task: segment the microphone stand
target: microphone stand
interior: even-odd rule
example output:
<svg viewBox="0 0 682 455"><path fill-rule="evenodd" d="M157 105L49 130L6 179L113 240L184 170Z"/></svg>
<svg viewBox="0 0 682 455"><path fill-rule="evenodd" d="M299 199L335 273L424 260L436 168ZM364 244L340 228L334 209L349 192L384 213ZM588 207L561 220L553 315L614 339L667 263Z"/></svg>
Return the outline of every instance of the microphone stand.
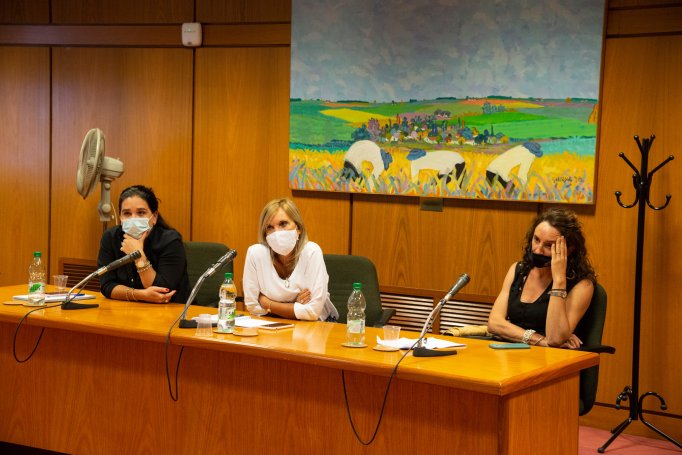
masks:
<svg viewBox="0 0 682 455"><path fill-rule="evenodd" d="M66 310L75 310L79 309L96 308L100 306L97 304L80 304L72 301L72 296L74 289L78 288L79 293L87 282L96 276L100 276L106 273L129 263L141 257L141 251L137 250L109 264L98 269L90 274L68 291L65 301L61 304L61 309Z"/></svg>
<svg viewBox="0 0 682 455"><path fill-rule="evenodd" d="M433 321L445 304L449 299L445 300L447 296L440 300L437 306L433 308L426 320L419 337L413 349L413 357L427 357L448 356L457 354L457 350L437 350L426 348L424 338L426 333L431 327Z"/></svg>
<svg viewBox="0 0 682 455"><path fill-rule="evenodd" d="M435 318L440 312L444 305L464 286L469 282L469 277L467 274L463 274L458 282L439 302L433 309L427 318L418 339L413 348L413 357L428 357L449 356L458 354L456 350L440 350L430 349L425 346L424 338L428 330L430 330L432 323Z"/></svg>
<svg viewBox="0 0 682 455"><path fill-rule="evenodd" d="M236 256L236 250L232 250L210 267L199 277L188 298L182 313L181 314L181 319L179 323L179 328L197 328L197 321L186 319L186 314L196 295L203 284L206 278L212 275L226 264L233 261ZM233 253L230 257L230 253Z"/></svg>
<svg viewBox="0 0 682 455"><path fill-rule="evenodd" d="M179 328L196 328L198 323L193 320L186 320L186 314L189 307L195 298L205 279L209 276L208 273L211 269L209 269L200 276L192 290L181 315L181 319L179 323Z"/></svg>
<svg viewBox="0 0 682 455"><path fill-rule="evenodd" d="M91 280L93 277L98 275L97 270L86 277L70 289L65 300L61 305L61 310L75 310L82 309L95 308L99 307L99 304L87 304L77 303L72 300L72 296L74 289L78 288L78 294L80 292L87 282Z"/></svg>

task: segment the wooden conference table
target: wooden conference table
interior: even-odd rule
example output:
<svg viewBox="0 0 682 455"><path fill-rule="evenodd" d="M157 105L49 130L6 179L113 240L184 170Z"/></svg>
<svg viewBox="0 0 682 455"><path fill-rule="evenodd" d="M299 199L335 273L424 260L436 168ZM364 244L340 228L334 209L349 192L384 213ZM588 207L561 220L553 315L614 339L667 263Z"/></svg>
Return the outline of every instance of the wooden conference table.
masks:
<svg viewBox="0 0 682 455"><path fill-rule="evenodd" d="M183 308L179 305L156 305L108 300L97 294L99 308L71 311L56 308L42 309L30 315L17 336L17 357L26 358L44 327L44 335L32 359L18 364L12 355L12 341L18 320L31 308L0 304L0 440L68 453L171 453L194 454L233 453L351 453L576 454L578 450L578 372L599 362L596 354L537 347L526 350L492 350L485 341L458 339L468 345L451 357L417 358L408 355L398 367L375 442L364 447L355 437L347 416L341 372L345 372L349 404L358 434L369 441L377 422L388 377L402 353L373 351L378 329L367 328L368 349L342 348L346 325L320 322L296 322L294 329L248 337L215 334L210 338L196 338L193 329L174 329L171 336L171 371L174 371L181 345L185 347L179 372L179 400L170 399L165 370L165 340L169 327ZM25 285L0 287L0 302L25 292ZM190 317L208 309L191 307ZM416 332L403 332L403 336L417 338Z"/></svg>

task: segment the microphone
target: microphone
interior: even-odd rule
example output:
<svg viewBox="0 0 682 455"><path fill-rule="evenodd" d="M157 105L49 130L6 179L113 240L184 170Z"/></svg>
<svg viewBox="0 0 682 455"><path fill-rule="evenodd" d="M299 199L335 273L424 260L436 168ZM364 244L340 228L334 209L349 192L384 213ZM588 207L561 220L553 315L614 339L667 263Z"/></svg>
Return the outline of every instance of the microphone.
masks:
<svg viewBox="0 0 682 455"><path fill-rule="evenodd" d="M98 269L95 273L96 276L101 276L107 272L112 271L125 265L132 262L141 257L141 251L137 250L121 258L114 261L109 264Z"/></svg>
<svg viewBox="0 0 682 455"><path fill-rule="evenodd" d="M469 283L470 279L469 275L465 273L460 276L456 282L446 294L439 302L429 315L426 320L419 337L413 349L413 356L418 357L429 357L454 355L458 352L453 350L447 351L440 351L426 348L424 345L424 338L427 331L430 327L433 320L445 304L465 286Z"/></svg>
<svg viewBox="0 0 682 455"><path fill-rule="evenodd" d="M237 254L236 250L229 250L225 255L220 258L212 265L199 277L188 298L180 317L179 328L197 328L197 322L195 321L186 319L186 314L189 307L195 298L205 279L214 274L218 270L226 264L233 261Z"/></svg>
<svg viewBox="0 0 682 455"><path fill-rule="evenodd" d="M235 258L237 254L236 250L230 250L217 261L212 266L207 269L205 273L207 278L211 276L224 265L229 262L231 262Z"/></svg>
<svg viewBox="0 0 682 455"><path fill-rule="evenodd" d="M70 289L65 300L61 305L61 309L66 310L71 310L91 308L96 308L100 306L97 304L81 304L72 301L72 294L77 287L79 291L85 286L85 284L96 276L101 276L106 273L130 263L141 257L141 252L137 250L100 268L87 276L76 285Z"/></svg>
<svg viewBox="0 0 682 455"><path fill-rule="evenodd" d="M455 295L465 286L469 283L470 277L465 273L459 277L457 281L442 299L446 302L450 300L451 297Z"/></svg>

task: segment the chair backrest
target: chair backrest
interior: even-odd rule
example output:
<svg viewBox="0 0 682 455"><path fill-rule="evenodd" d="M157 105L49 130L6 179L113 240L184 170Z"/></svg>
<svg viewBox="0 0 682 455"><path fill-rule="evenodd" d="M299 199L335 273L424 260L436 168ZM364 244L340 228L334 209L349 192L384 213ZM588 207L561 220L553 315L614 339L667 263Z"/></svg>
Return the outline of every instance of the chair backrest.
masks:
<svg viewBox="0 0 682 455"><path fill-rule="evenodd" d="M347 301L353 289L353 282L362 282L362 291L366 300L366 326L374 326L379 319L382 312L378 278L375 266L368 258L360 256L324 254L324 260L329 277L328 290L332 302L339 312L339 323L346 323L347 309Z"/></svg>
<svg viewBox="0 0 682 455"><path fill-rule="evenodd" d="M187 261L187 270L191 287L193 288L201 275L213 264L229 250L227 246L221 243L207 242L184 242ZM232 262L225 265L222 269L206 279L196 296L193 305L217 307L219 299L218 294L220 286L224 278L224 273L233 271Z"/></svg>
<svg viewBox="0 0 682 455"><path fill-rule="evenodd" d="M603 287L598 282L595 286L591 302L585 314L577 326L575 333L583 342L583 345L588 351L590 346L597 346L601 345L604 325L606 316L607 300L607 294ZM596 398L598 379L599 365L582 370L580 374L580 409L579 414L584 416L592 407Z"/></svg>

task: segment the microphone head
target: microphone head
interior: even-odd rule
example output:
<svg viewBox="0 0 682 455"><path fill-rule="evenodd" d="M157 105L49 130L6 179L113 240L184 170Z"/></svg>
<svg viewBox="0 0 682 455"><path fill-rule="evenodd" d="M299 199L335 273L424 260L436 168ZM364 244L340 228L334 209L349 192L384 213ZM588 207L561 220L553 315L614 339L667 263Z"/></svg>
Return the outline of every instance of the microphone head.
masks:
<svg viewBox="0 0 682 455"><path fill-rule="evenodd" d="M138 250L137 250L130 254L133 259L137 259L141 257L141 252Z"/></svg>

